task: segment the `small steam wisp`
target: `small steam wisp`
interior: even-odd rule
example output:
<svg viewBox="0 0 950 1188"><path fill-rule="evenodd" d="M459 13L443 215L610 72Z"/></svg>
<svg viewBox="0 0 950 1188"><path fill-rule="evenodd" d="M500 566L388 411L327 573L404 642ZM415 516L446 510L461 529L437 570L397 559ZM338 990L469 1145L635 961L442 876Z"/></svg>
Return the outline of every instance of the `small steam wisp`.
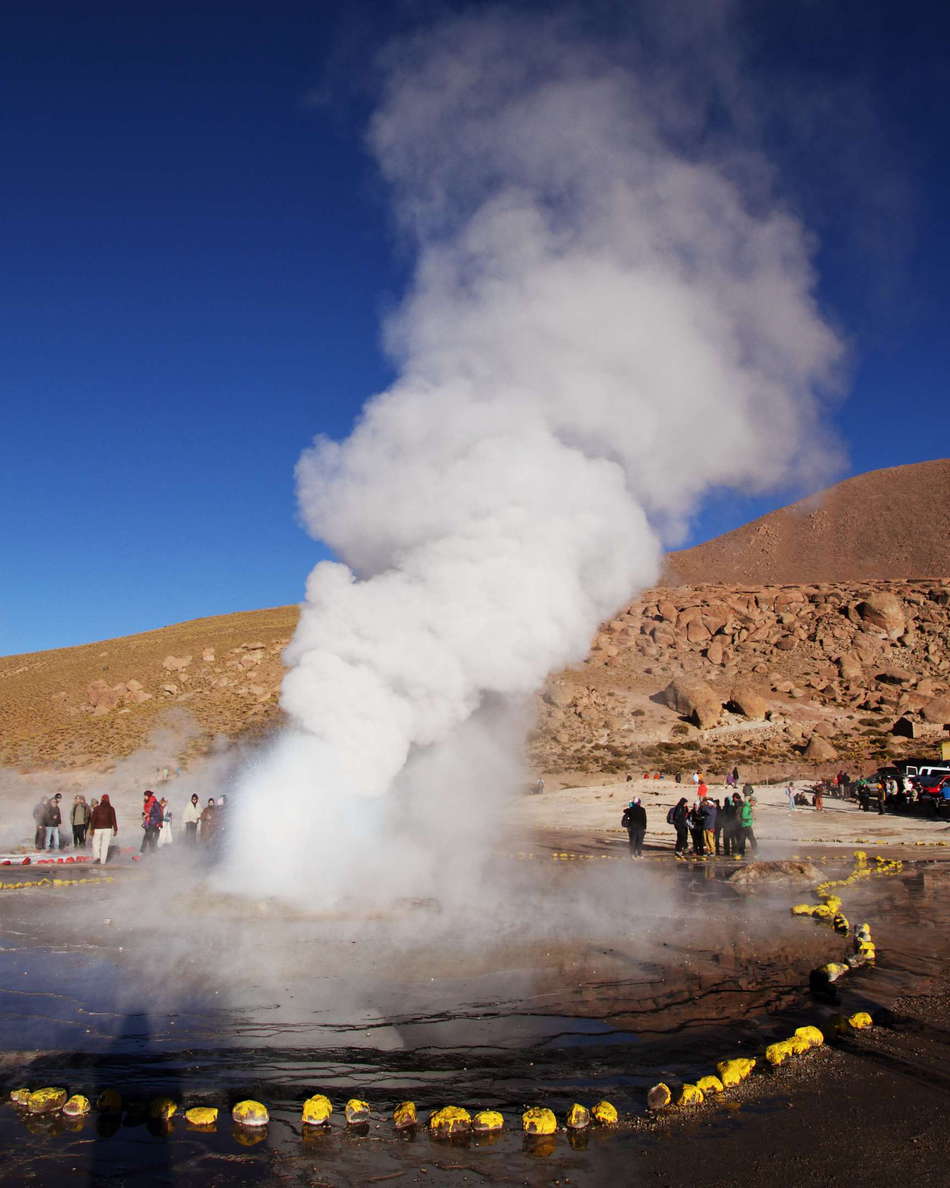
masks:
<svg viewBox="0 0 950 1188"><path fill-rule="evenodd" d="M317 440L298 465L299 500L306 524L342 558L312 571L281 697L291 724L246 772L238 792L229 875L240 888L338 901L355 892L396 894L467 885L498 801L517 781L523 705L551 671L582 660L598 624L657 576L661 550L657 528L680 524L705 491L724 484L759 489L786 479L820 456L817 398L839 359L840 345L815 308L807 238L797 220L758 194L754 209L732 176L668 131L669 79L660 104L655 83L560 23L535 26L526 18L492 12L449 22L390 50L369 140L417 259L412 286L386 331L399 379L369 402L347 441Z"/></svg>

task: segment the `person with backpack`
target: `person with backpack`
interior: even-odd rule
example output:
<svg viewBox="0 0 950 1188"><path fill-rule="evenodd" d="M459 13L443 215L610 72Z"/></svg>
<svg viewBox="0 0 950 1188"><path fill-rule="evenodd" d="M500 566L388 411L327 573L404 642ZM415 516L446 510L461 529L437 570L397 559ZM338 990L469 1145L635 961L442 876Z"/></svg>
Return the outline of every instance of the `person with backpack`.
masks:
<svg viewBox="0 0 950 1188"><path fill-rule="evenodd" d="M637 858L642 857L642 847L647 825L646 813L639 798L635 798L628 805L624 812L621 823L622 827L627 829L631 856Z"/></svg>
<svg viewBox="0 0 950 1188"><path fill-rule="evenodd" d="M667 823L672 824L676 830L675 855L682 858L686 856L689 838L688 831L688 817L689 811L687 798L681 797L676 806L670 809L667 815Z"/></svg>
<svg viewBox="0 0 950 1188"><path fill-rule="evenodd" d="M152 791L148 790L144 794L142 827L144 832L140 853L156 850L159 832L163 821L163 813L159 802Z"/></svg>

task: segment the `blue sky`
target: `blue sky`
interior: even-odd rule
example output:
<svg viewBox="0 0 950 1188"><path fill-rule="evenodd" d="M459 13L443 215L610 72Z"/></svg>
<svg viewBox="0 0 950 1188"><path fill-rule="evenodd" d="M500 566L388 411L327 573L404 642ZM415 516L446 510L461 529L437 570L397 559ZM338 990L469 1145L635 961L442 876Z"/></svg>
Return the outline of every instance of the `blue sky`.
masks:
<svg viewBox="0 0 950 1188"><path fill-rule="evenodd" d="M361 143L371 97L360 85L363 66L389 33L419 20L423 7L324 3L38 3L6 8L2 18L2 373L3 436L0 655L84 642L212 614L296 601L321 548L297 524L293 464L316 432L344 436L363 401L391 378L379 344L379 321L404 289L408 264L394 240L386 196ZM819 237L820 300L851 345L848 391L832 417L850 453L846 473L947 455L950 414L944 388L950 354L946 325L950 251L943 228L948 179L945 122L950 76L945 50L950 21L944 5L793 1L747 4L740 26L750 80L783 99L763 114L762 133L788 199ZM695 522L691 540L703 540L802 493L785 491L762 500L715 494Z"/></svg>

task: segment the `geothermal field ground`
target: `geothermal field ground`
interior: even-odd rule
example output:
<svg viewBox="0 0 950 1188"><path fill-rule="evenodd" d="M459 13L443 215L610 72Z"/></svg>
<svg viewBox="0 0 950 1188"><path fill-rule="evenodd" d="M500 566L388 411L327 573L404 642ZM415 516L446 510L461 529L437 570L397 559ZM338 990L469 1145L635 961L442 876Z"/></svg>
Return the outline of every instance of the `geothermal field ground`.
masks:
<svg viewBox="0 0 950 1188"><path fill-rule="evenodd" d="M0 966L0 1072L4 1091L59 1085L96 1103L107 1089L121 1094L122 1109L73 1120L4 1106L2 1183L56 1183L69 1172L95 1183L124 1183L142 1175L176 1184L528 1183L687 1182L698 1159L705 1184L750 1182L767 1167L799 1184L829 1183L828 1158L841 1159L842 1132L862 1134L862 1180L892 1184L896 1149L911 1142L922 1183L941 1183L949 990L946 965L949 828L941 821L862 813L854 803L827 799L824 813L788 808L783 787L759 788L757 860L675 860L664 815L682 789L672 781L636 781L525 794L512 804L489 865L484 895L447 919L438 900L397 900L368 911L360 897L331 910L218 892L209 853L177 844L141 861L127 848L104 868L84 863L4 866ZM694 1084L725 1059L755 1057L753 1075L696 1105L648 1110L652 1086ZM503 1131L442 1138L426 1129L426 1116L444 1105L501 1111ZM815 986L812 971L852 954L854 930L868 922L877 948L876 963L855 968L830 987ZM617 817L633 790L647 803L649 825L643 859L631 859ZM819 1027L827 1042L772 1068L765 1050L803 1026ZM570 1106L604 1100L620 1112L616 1125L564 1130ZM838 893L852 935L789 909ZM231 1106L247 1097L267 1104L270 1125L255 1131L231 1122ZM520 1116L531 1105L553 1109L560 1129L552 1136L524 1136ZM319 1091L336 1106L325 1128L301 1123L302 1102ZM188 1125L181 1112L201 1105L219 1107L219 1121L210 1129ZM391 1114L405 1100L415 1101L420 1125L397 1133ZM363 1098L372 1112L366 1125L347 1126L342 1105ZM180 1112L166 1123L148 1115L160 1098L174 1100ZM859 1031L840 1021L866 1011L873 1025Z"/></svg>

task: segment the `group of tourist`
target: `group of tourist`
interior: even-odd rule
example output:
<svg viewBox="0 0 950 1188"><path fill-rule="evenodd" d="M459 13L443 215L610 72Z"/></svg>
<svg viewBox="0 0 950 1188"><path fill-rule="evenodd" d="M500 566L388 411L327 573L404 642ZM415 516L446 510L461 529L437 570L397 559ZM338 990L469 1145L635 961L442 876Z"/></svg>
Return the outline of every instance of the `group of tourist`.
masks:
<svg viewBox="0 0 950 1188"><path fill-rule="evenodd" d="M69 811L69 823L72 829L72 844L75 849L90 847L93 863L107 862L110 847L118 832L116 812L106 792L99 799L93 798L88 804L84 795L77 794ZM219 834L223 822L226 797L210 798L203 808L197 794L192 794L183 815L186 842L212 844ZM140 853L150 852L173 843L173 814L165 797L159 798L150 789L143 794L141 825L143 832ZM40 800L32 810L35 825L34 844L37 850L60 850L67 844L61 833L63 822L62 793L56 793Z"/></svg>
<svg viewBox="0 0 950 1188"><path fill-rule="evenodd" d="M697 785L697 798L691 806L687 798L683 796L667 813L667 822L675 828L675 855L683 859L690 854L703 857L715 854L728 857L744 857L748 847L753 853L758 847L754 831L754 812L756 801L752 785L745 784L741 793L737 791L719 800L708 796L708 787L700 776ZM646 811L639 796L628 803L621 820L621 827L627 830L631 857L641 858L647 825Z"/></svg>
<svg viewBox="0 0 950 1188"><path fill-rule="evenodd" d="M667 822L675 828L674 854L678 857L719 855L729 857L744 857L747 847L753 852L758 848L754 830L754 808L756 803L752 786L746 783L741 793L737 791L726 795L720 800L704 795L695 800L691 807L686 797L681 797L677 804L668 811Z"/></svg>

